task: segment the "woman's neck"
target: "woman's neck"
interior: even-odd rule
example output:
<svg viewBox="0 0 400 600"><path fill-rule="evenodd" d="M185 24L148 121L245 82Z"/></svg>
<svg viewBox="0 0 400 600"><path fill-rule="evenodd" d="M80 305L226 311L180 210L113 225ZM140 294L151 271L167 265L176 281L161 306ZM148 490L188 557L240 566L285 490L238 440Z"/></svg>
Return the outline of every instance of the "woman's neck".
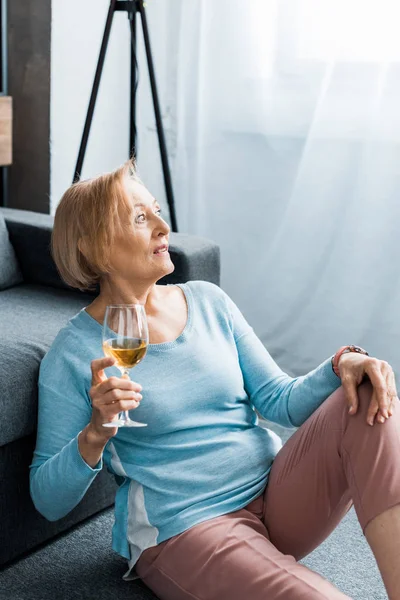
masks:
<svg viewBox="0 0 400 600"><path fill-rule="evenodd" d="M145 306L145 311L148 316L156 315L160 308L165 286L153 284L145 289L143 286L140 291L138 286L133 287L128 285L113 286L100 284L100 293L85 310L97 321L102 324L104 319L105 311L107 306L113 304L133 304L137 303Z"/></svg>

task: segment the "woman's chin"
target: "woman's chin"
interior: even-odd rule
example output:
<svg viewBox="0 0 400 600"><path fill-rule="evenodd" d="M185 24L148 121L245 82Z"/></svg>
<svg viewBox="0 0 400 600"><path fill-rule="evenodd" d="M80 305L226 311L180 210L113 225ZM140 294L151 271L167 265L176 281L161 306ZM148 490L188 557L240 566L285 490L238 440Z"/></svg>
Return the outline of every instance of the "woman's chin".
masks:
<svg viewBox="0 0 400 600"><path fill-rule="evenodd" d="M175 270L175 266L171 259L165 259L162 261L160 261L159 269L166 275L173 272Z"/></svg>
<svg viewBox="0 0 400 600"><path fill-rule="evenodd" d="M175 268L175 265L174 264L171 260L169 261L170 263L168 271L168 274L174 272Z"/></svg>
<svg viewBox="0 0 400 600"><path fill-rule="evenodd" d="M170 257L169 251L160 255L155 255L153 259L153 268L158 270L157 272L162 274L161 277L165 276L171 273L175 270L175 266Z"/></svg>

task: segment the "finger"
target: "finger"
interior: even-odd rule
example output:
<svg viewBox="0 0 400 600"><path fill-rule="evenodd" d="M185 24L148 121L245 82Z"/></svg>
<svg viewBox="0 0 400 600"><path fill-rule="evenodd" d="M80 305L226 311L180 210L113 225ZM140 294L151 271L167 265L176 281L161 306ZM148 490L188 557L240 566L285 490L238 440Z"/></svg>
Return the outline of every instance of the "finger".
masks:
<svg viewBox="0 0 400 600"><path fill-rule="evenodd" d="M107 394L111 389L131 390L139 393L142 389L141 385L127 378L123 377L118 377L112 376L107 379L101 383L98 387L98 393L103 394Z"/></svg>
<svg viewBox="0 0 400 600"><path fill-rule="evenodd" d="M389 407L388 411L390 416L392 416L395 408L395 405L399 400L397 396L396 397L392 397L392 399L389 405Z"/></svg>
<svg viewBox="0 0 400 600"><path fill-rule="evenodd" d="M395 404L399 401L397 393L395 378L393 370L390 368L386 374L386 378L388 389L388 399L389 397L388 413L389 417L388 418L392 416L395 408ZM381 424L387 420L383 416L379 410L379 416L377 419Z"/></svg>
<svg viewBox="0 0 400 600"><path fill-rule="evenodd" d="M389 400L388 411L389 418L393 415L395 404L398 400L397 396L394 396ZM379 423L383 423L389 420L385 418L379 410L376 419Z"/></svg>
<svg viewBox="0 0 400 600"><path fill-rule="evenodd" d="M385 418L388 418L388 414L387 410L389 402L387 392L387 385L385 377L381 370L381 361L372 361L367 365L366 370L374 389L374 393L376 401L381 412Z"/></svg>
<svg viewBox="0 0 400 600"><path fill-rule="evenodd" d="M387 412L388 416L386 417L389 418L393 413L393 399L396 398L397 400L397 392L394 373L391 367L387 362L383 361L383 367L382 372L385 378L386 382L388 403ZM379 418L380 422L383 421Z"/></svg>
<svg viewBox="0 0 400 600"><path fill-rule="evenodd" d="M395 402L398 401L398 397L394 372L390 367L387 377L388 390L389 402L388 412L389 416L392 416Z"/></svg>
<svg viewBox="0 0 400 600"><path fill-rule="evenodd" d="M391 385L390 380L390 371L388 368L387 370L382 372L385 378L388 391L388 408L387 406L388 414L388 419L391 415L390 408L391 407L390 386ZM377 414L376 417L376 421L381 424L385 423L387 419L384 416L381 409L379 409Z"/></svg>
<svg viewBox="0 0 400 600"><path fill-rule="evenodd" d="M358 404L359 400L358 398L356 382L354 378L350 375L344 375L342 379L342 385L344 389L345 396L348 403L349 409L349 414L356 414L358 409Z"/></svg>
<svg viewBox="0 0 400 600"><path fill-rule="evenodd" d="M112 407L105 411L105 415L103 413L104 423L110 423L118 420L118 416L120 412L128 410L128 411L136 409L139 405L139 403L134 401L122 401L111 406Z"/></svg>
<svg viewBox="0 0 400 600"><path fill-rule="evenodd" d="M379 406L377 401L375 389L373 391L369 407L367 413L367 423L372 426L374 422L375 417L379 410Z"/></svg>
<svg viewBox="0 0 400 600"><path fill-rule="evenodd" d="M100 404L105 405L114 404L119 402L123 400L132 400L139 401L142 399L142 395L131 390L123 390L115 388L107 393L108 394L103 395Z"/></svg>
<svg viewBox="0 0 400 600"><path fill-rule="evenodd" d="M140 401L131 399L129 400L121 400L115 403L116 404L107 405L107 409L103 411L106 413L107 418L111 418L120 412L127 410L131 410L136 408L140 405Z"/></svg>
<svg viewBox="0 0 400 600"><path fill-rule="evenodd" d="M106 379L106 376L104 372L104 369L111 366L115 363L115 359L111 357L104 357L106 358L95 359L91 362L92 382L92 386L100 383Z"/></svg>
<svg viewBox="0 0 400 600"><path fill-rule="evenodd" d="M387 419L383 416L380 410L379 409L376 415L376 422L380 423L381 424L385 423Z"/></svg>

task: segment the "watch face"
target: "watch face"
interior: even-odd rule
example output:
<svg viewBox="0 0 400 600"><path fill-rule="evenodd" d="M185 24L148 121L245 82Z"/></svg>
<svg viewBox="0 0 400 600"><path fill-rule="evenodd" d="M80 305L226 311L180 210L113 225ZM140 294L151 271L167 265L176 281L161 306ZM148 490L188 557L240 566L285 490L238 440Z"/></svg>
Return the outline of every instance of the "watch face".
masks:
<svg viewBox="0 0 400 600"><path fill-rule="evenodd" d="M359 346L353 345L350 346L350 351L364 354L368 354L364 349Z"/></svg>

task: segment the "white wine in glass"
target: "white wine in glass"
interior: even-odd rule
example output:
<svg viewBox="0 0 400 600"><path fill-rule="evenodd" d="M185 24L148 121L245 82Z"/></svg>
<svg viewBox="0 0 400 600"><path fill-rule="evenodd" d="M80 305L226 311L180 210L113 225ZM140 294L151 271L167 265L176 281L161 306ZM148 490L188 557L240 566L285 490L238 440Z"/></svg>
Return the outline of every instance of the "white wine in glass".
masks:
<svg viewBox="0 0 400 600"><path fill-rule="evenodd" d="M144 306L140 304L123 304L119 305L107 305L103 326L102 344L105 355L114 358L116 362L115 366L120 370L122 375L129 375L129 371L140 362L145 357L149 341L149 337L147 321ZM129 411L124 411L118 414L118 420L106 423L102 423L104 427L136 427L147 426L147 424L131 420L129 416Z"/></svg>

